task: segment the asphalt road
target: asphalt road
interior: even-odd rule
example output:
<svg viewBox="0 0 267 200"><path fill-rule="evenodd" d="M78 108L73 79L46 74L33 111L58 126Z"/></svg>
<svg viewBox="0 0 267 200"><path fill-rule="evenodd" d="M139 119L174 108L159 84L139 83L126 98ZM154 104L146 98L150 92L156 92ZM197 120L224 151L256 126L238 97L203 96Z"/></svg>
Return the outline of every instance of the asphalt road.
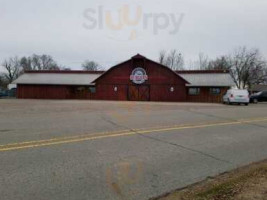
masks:
<svg viewBox="0 0 267 200"><path fill-rule="evenodd" d="M267 104L262 104L246 106L228 106L216 104L164 103L109 102L85 101L49 101L27 100L0 100L0 200L7 200L37 200L57 199L90 200L106 199L123 200L145 200L232 169L260 160L267 159Z"/></svg>

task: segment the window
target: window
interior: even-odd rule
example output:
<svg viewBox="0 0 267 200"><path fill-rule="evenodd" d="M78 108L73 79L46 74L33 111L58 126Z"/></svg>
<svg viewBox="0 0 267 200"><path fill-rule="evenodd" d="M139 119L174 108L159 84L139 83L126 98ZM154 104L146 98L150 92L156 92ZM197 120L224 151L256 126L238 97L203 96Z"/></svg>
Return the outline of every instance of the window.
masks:
<svg viewBox="0 0 267 200"><path fill-rule="evenodd" d="M77 87L76 90L79 91L84 91L85 89L85 87Z"/></svg>
<svg viewBox="0 0 267 200"><path fill-rule="evenodd" d="M267 97L267 92L262 92L262 96L265 97Z"/></svg>
<svg viewBox="0 0 267 200"><path fill-rule="evenodd" d="M189 95L199 95L200 93L200 88L189 88Z"/></svg>
<svg viewBox="0 0 267 200"><path fill-rule="evenodd" d="M89 87L90 94L91 93L96 93L96 88L94 87Z"/></svg>
<svg viewBox="0 0 267 200"><path fill-rule="evenodd" d="M210 88L210 94L217 95L219 95L221 93L221 89L219 88Z"/></svg>

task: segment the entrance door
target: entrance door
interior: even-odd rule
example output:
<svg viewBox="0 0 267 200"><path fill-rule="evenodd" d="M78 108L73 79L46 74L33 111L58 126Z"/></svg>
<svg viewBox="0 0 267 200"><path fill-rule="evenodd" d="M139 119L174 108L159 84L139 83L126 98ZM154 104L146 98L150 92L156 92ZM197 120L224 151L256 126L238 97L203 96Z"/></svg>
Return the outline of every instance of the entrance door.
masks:
<svg viewBox="0 0 267 200"><path fill-rule="evenodd" d="M139 101L149 101L150 99L150 90L149 86L139 86Z"/></svg>
<svg viewBox="0 0 267 200"><path fill-rule="evenodd" d="M139 86L131 85L130 87L129 85L128 92L128 100L133 101L149 101L150 97L150 90L149 86L145 85Z"/></svg>

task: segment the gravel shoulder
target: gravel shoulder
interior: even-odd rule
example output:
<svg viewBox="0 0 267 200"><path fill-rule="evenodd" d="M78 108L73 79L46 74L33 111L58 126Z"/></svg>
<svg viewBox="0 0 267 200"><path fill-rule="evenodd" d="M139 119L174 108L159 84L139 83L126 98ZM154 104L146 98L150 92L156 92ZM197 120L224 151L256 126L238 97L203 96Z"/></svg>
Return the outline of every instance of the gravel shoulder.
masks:
<svg viewBox="0 0 267 200"><path fill-rule="evenodd" d="M184 189L175 191L164 195L164 196L154 199L155 200L233 200L267 200L267 160L261 162L252 164L235 170L228 173L225 173L213 178L209 178L203 182L192 185Z"/></svg>

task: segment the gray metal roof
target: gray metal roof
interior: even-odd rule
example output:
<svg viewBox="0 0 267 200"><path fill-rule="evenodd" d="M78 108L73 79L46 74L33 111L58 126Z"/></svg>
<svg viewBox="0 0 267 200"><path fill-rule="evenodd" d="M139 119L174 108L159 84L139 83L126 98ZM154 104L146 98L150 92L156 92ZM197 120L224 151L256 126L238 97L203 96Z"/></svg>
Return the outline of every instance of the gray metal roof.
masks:
<svg viewBox="0 0 267 200"><path fill-rule="evenodd" d="M190 73L186 74L181 74L177 73L191 84L187 84L187 86L225 86L230 87L235 85L232 78L230 74L226 73L195 73L197 74Z"/></svg>
<svg viewBox="0 0 267 200"><path fill-rule="evenodd" d="M26 73L22 75L12 83L17 84L31 84L50 85L91 85L94 80L100 76L100 74L83 74L59 73Z"/></svg>
<svg viewBox="0 0 267 200"><path fill-rule="evenodd" d="M101 74L76 73L75 73L40 73L26 73L22 75L16 80L12 84L30 84L51 85L93 85L93 81L98 78ZM178 73L180 76L190 83L186 85L189 86L234 86L233 80L230 75L231 74L225 73L183 73Z"/></svg>

